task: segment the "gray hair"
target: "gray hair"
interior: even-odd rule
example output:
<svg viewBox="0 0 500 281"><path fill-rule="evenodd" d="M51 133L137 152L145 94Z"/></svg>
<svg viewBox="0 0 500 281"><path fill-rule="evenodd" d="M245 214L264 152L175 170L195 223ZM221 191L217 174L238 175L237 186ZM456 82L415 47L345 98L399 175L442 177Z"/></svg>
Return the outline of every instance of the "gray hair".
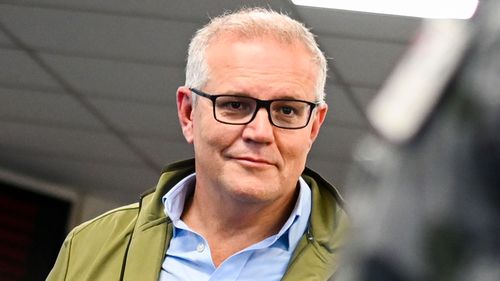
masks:
<svg viewBox="0 0 500 281"><path fill-rule="evenodd" d="M212 39L221 34L227 32L233 32L245 38L255 38L267 35L273 37L277 40L288 43L295 41L302 42L311 53L312 58L318 67L318 73L315 88L316 100L323 103L325 95L324 91L327 73L327 64L325 56L319 48L313 34L301 23L285 15L272 10L261 8L250 8L248 9L243 9L234 13L224 14L211 20L207 25L197 31L190 43L189 48L186 69L186 79L185 83L187 87L202 88L208 82L209 76L209 68L206 58L206 51Z"/></svg>

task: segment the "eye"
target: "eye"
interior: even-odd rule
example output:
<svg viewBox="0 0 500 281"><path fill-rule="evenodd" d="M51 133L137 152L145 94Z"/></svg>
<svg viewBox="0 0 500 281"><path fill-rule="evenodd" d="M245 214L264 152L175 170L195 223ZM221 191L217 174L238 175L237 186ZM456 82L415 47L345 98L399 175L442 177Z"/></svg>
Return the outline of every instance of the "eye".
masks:
<svg viewBox="0 0 500 281"><path fill-rule="evenodd" d="M280 108L280 113L285 115L289 115L293 114L295 110L292 108L288 106L284 106Z"/></svg>
<svg viewBox="0 0 500 281"><path fill-rule="evenodd" d="M301 104L293 101L276 101L275 103L274 101L272 108L274 116L275 115L280 116L283 118L288 118L295 117L299 115L301 115L302 110L301 108Z"/></svg>
<svg viewBox="0 0 500 281"><path fill-rule="evenodd" d="M251 99L245 97L231 96L220 96L216 101L216 107L218 111L222 114L249 114L254 111L255 106L255 102Z"/></svg>
<svg viewBox="0 0 500 281"><path fill-rule="evenodd" d="M239 102L233 101L226 105L227 106L233 109L238 109L242 107L242 104Z"/></svg>
<svg viewBox="0 0 500 281"><path fill-rule="evenodd" d="M245 110L250 107L249 106L248 104L240 101L224 101L224 102L219 104L219 106L221 109L230 110Z"/></svg>

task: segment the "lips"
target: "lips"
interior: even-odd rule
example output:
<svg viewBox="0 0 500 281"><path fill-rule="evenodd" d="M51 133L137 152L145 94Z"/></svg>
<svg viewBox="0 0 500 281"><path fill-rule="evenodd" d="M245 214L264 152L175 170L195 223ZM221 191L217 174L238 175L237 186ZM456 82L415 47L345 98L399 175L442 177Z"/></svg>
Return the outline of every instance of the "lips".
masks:
<svg viewBox="0 0 500 281"><path fill-rule="evenodd" d="M247 156L234 156L229 158L235 160L244 165L249 166L260 166L258 167L270 166L274 165L274 163L266 159L257 157Z"/></svg>
<svg viewBox="0 0 500 281"><path fill-rule="evenodd" d="M239 160L248 161L252 162L265 164L272 165L272 163L264 159L255 158L249 157L236 157L235 159Z"/></svg>

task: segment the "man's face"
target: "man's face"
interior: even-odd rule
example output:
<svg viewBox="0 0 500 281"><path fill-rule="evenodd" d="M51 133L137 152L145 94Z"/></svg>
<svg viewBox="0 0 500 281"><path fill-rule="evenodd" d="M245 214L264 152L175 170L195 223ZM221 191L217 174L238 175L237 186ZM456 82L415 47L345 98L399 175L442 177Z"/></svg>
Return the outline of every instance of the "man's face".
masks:
<svg viewBox="0 0 500 281"><path fill-rule="evenodd" d="M269 121L266 109L261 108L252 122L246 125L234 125L222 124L214 119L212 111L212 103L209 99L198 97L191 113L188 130L182 129L188 141L194 144L197 178L197 186L209 185L219 191L222 196L231 198L242 203L269 203L284 202L293 196L298 179L305 165L307 155L323 121L327 110L326 105L315 110L307 127L295 130L281 129L273 126ZM202 91L215 95L221 94L242 95L265 100L271 99L290 98L315 102L315 84L317 76L317 67L313 62L310 54L301 43L290 44L278 42L271 38L244 39L231 35L225 35L223 39L219 39L211 44L206 53L210 72L209 80ZM184 88L178 91L186 91L185 95L195 95Z"/></svg>

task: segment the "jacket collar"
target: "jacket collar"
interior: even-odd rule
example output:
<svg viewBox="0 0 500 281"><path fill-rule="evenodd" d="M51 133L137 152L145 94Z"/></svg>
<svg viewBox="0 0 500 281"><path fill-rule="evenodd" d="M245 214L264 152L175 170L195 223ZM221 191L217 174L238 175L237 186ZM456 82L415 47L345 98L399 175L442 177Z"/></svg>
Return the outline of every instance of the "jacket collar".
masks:
<svg viewBox="0 0 500 281"><path fill-rule="evenodd" d="M306 168L302 176L311 188L312 196L312 208L309 229L297 246L286 273L282 280L290 281L309 280L327 280L335 273L338 262L338 254L339 250L344 243L349 224L345 213L343 209L344 202L337 189L312 170Z"/></svg>
<svg viewBox="0 0 500 281"><path fill-rule="evenodd" d="M187 160L189 161L178 162L168 166L161 176L155 189L149 190L141 196L139 212L134 231L129 243L126 264L124 267L123 280L128 281L142 280L147 281L157 281L158 279L165 253L171 238L172 230L172 224L168 223L168 219L163 211L162 196L180 180L194 171L194 160Z"/></svg>

